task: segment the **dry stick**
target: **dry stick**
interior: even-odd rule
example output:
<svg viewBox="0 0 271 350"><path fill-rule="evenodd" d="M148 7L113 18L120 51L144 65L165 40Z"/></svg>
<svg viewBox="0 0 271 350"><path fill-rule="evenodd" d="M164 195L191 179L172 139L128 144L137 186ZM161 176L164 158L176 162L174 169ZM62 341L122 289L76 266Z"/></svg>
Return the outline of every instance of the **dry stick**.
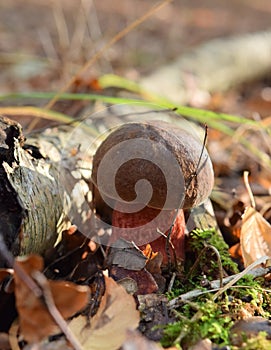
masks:
<svg viewBox="0 0 271 350"><path fill-rule="evenodd" d="M80 69L62 89L58 92L56 96L45 105L44 109L51 109L63 92L67 91L73 84L76 81L77 77L81 75L103 55L107 50L135 28L145 21L157 11L174 0L164 0L156 4L152 8L139 18L126 27L117 34L109 41Z"/></svg>
<svg viewBox="0 0 271 350"><path fill-rule="evenodd" d="M232 286L239 280L246 275L254 268L259 265L264 263L268 260L270 260L270 257L268 256L264 256L258 259L247 267L247 268L240 273L236 275L235 276L234 278L216 293L213 297L213 301L226 291L226 290Z"/></svg>
<svg viewBox="0 0 271 350"><path fill-rule="evenodd" d="M186 278L187 281L192 275L199 264L200 262L200 260L207 250L213 250L217 258L217 260L219 271L219 276L220 286L222 289L223 283L223 269L220 254L217 248L212 245L208 244L206 244L202 251L200 253L192 267L189 272Z"/></svg>
<svg viewBox="0 0 271 350"><path fill-rule="evenodd" d="M167 292L171 292L173 288L176 277L176 272L173 272L172 276L171 277L170 281L168 285Z"/></svg>
<svg viewBox="0 0 271 350"><path fill-rule="evenodd" d="M270 272L270 268L256 268L254 267L264 262L270 258L266 256L259 259L249 266L242 272L236 275L227 277L223 280L227 285L221 289L214 295L212 299L213 301L227 289L237 282L241 278L245 275L251 275L255 277L263 276ZM168 302L168 306L170 309L178 307L182 304L187 300L201 295L205 293L209 293L217 290L218 281L212 281L210 286L215 289L204 291L197 289L184 294ZM175 344L180 343L185 334L185 330L182 330L178 337L174 341ZM202 311L200 310L192 317L191 321L194 322L202 315Z"/></svg>
<svg viewBox="0 0 271 350"><path fill-rule="evenodd" d="M75 350L81 350L83 349L81 345L77 339L71 331L66 322L63 318L56 306L51 292L50 287L46 278L41 272L37 271L33 272L33 276L41 288L42 288L44 300L48 310L54 320L60 328L61 330L65 335L67 339L71 344Z"/></svg>
<svg viewBox="0 0 271 350"><path fill-rule="evenodd" d="M42 291L32 278L28 275L20 265L18 265L10 251L8 249L1 234L0 235L0 253L10 267L13 267L14 270L20 278L27 286L34 294L37 298L41 297L42 295Z"/></svg>
<svg viewBox="0 0 271 350"><path fill-rule="evenodd" d="M256 205L252 190L251 189L248 178L249 173L248 171L244 171L243 178L244 176L244 183L249 196L252 208L255 209L256 207Z"/></svg>
<svg viewBox="0 0 271 350"><path fill-rule="evenodd" d="M28 275L20 265L16 262L14 258L10 252L7 248L2 236L0 234L0 253L5 259L10 266L13 266L14 270L20 278L34 294L38 298L43 296L48 310L53 318L72 345L75 350L82 350L81 344L77 340L71 332L67 324L59 312L56 307L46 278L41 272L37 271L34 274L35 280ZM36 280L38 283L37 285Z"/></svg>
<svg viewBox="0 0 271 350"><path fill-rule="evenodd" d="M10 328L8 333L9 335L9 341L11 350L21 350L21 349L18 344L19 338L18 340L19 323L17 318L12 324Z"/></svg>

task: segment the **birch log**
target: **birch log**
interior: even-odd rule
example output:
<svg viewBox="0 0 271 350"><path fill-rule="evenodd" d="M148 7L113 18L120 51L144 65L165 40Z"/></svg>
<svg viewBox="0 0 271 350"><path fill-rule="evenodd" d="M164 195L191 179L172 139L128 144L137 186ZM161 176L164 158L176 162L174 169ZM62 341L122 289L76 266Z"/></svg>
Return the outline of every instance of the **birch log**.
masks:
<svg viewBox="0 0 271 350"><path fill-rule="evenodd" d="M57 170L56 166L52 160L49 162L41 156L38 150L26 146L20 125L15 122L1 116L0 121L0 156L1 160L0 167L0 209L1 213L0 218L0 232L9 250L15 255L36 252L42 253L55 242L57 233L57 224L62 211L62 207L61 192L57 185ZM4 265L3 258L0 257L0 264Z"/></svg>

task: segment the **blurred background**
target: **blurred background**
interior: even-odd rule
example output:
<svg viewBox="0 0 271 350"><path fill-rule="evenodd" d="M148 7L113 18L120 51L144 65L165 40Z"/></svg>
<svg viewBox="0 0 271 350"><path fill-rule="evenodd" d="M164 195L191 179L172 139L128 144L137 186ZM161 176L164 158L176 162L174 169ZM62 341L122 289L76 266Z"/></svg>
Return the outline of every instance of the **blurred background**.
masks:
<svg viewBox="0 0 271 350"><path fill-rule="evenodd" d="M31 90L54 91L58 89L100 48L118 32L157 3L155 0L50 0L10 0L0 2L0 92L5 93L15 91L27 91ZM197 46L201 43L213 38L224 37L268 29L270 25L271 9L271 2L267 0L219 0L207 0L203 2L199 0L178 0L168 4L107 51L105 55L89 70L88 75L92 77L111 72L134 79L146 74L184 53L189 49Z"/></svg>

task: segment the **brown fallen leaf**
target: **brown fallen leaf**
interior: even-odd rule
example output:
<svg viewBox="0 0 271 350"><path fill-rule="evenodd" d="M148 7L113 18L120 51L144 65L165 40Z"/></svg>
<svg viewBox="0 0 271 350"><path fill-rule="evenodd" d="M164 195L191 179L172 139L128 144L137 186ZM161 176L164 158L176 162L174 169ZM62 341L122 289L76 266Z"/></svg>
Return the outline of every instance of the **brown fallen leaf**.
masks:
<svg viewBox="0 0 271 350"><path fill-rule="evenodd" d="M0 349L3 350L10 350L11 348L9 340L9 335L6 333L2 333L1 331L0 336Z"/></svg>
<svg viewBox="0 0 271 350"><path fill-rule="evenodd" d="M240 263L243 263L243 258L241 248L241 244L239 243L241 242L237 243L229 248L229 253L231 257Z"/></svg>
<svg viewBox="0 0 271 350"><path fill-rule="evenodd" d="M163 256L161 252L153 252L151 249L146 265L146 269L152 274L161 274L161 267L163 260ZM147 248L150 247L150 245L148 245ZM144 251L143 253L145 254Z"/></svg>
<svg viewBox="0 0 271 350"><path fill-rule="evenodd" d="M202 340L201 340L190 349L191 350L212 350L213 346L212 348L212 342L208 339L204 339ZM176 347L175 349L177 350ZM170 350L169 348L168 350Z"/></svg>
<svg viewBox="0 0 271 350"><path fill-rule="evenodd" d="M159 290L162 291L164 287L159 288L160 284L164 286L164 281L162 281L161 268L163 260L163 255L159 252L153 252L150 244L147 244L144 250L140 250L132 243L121 238L116 241L117 245L117 248L111 248L110 252L107 259L107 262L109 266L109 275L116 281L129 279L129 280L133 279L136 283L136 291L134 291L134 295L141 294L155 293Z"/></svg>
<svg viewBox="0 0 271 350"><path fill-rule="evenodd" d="M130 270L138 271L143 269L145 267L147 259L144 255L142 251L137 248L133 243L124 239L120 238L121 239L116 240L114 248L110 250L110 253L108 254L107 261L108 265L113 265L121 267Z"/></svg>
<svg viewBox="0 0 271 350"><path fill-rule="evenodd" d="M246 267L255 261L263 256L271 256L271 225L265 220L263 216L252 207L248 207L245 212L243 217L243 221L241 229L240 243L245 267Z"/></svg>
<svg viewBox="0 0 271 350"><path fill-rule="evenodd" d="M33 290L31 290L26 282L26 278L32 280L33 274L38 271L42 271L43 267L43 259L37 255L30 255L30 256L16 259L16 263L18 267L14 272L15 290L16 305L18 311L20 328L25 340L31 343L38 342L44 338L59 331L59 329L48 309L42 297L38 297ZM89 288L85 286L79 286L70 282L62 281L48 281L53 299L56 306L63 318L67 319L86 306L89 298Z"/></svg>
<svg viewBox="0 0 271 350"><path fill-rule="evenodd" d="M140 332L128 330L127 332L125 341L122 346L122 350L162 350L162 347L158 345L158 343L151 341L147 338L143 336Z"/></svg>
<svg viewBox="0 0 271 350"><path fill-rule="evenodd" d="M240 347L241 347L244 342L244 339L249 339L255 337L261 332L265 332L265 334L266 338L270 340L271 338L271 324L270 320L264 318L259 316L254 316L248 318L239 320L235 323L231 329L230 334L231 341L233 345Z"/></svg>
<svg viewBox="0 0 271 350"><path fill-rule="evenodd" d="M136 283L137 287L136 295L141 294L147 294L154 293L158 291L158 286L154 278L150 272L145 269L139 270L141 271L136 271L125 269L121 267L116 266L112 266L109 272L111 277L112 277L117 281L121 280L125 278L129 278L133 279Z"/></svg>
<svg viewBox="0 0 271 350"><path fill-rule="evenodd" d="M87 318L81 315L71 320L69 327L75 336L79 339L84 350L111 350L118 349L123 343L125 339L127 329L135 329L139 323L139 313L136 309L136 304L134 298L126 292L124 288L116 283L113 279L106 277L105 279L106 289L97 312L90 320Z"/></svg>

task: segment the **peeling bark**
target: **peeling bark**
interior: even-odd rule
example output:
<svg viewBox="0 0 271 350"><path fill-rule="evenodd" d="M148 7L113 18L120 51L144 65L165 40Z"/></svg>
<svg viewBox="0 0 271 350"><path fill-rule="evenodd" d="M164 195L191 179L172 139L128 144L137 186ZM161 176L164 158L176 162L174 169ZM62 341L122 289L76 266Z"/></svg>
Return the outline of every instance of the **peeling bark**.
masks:
<svg viewBox="0 0 271 350"><path fill-rule="evenodd" d="M55 242L57 235L57 224L62 211L62 203L61 194L57 185L56 169L53 163L48 163L44 158L35 158L27 148L24 142L21 128L19 124L1 116L0 123L0 132L1 136L0 157L1 161L0 166L0 233L3 237L8 249L15 255L33 252L42 253ZM0 257L0 264L4 266L4 261Z"/></svg>

